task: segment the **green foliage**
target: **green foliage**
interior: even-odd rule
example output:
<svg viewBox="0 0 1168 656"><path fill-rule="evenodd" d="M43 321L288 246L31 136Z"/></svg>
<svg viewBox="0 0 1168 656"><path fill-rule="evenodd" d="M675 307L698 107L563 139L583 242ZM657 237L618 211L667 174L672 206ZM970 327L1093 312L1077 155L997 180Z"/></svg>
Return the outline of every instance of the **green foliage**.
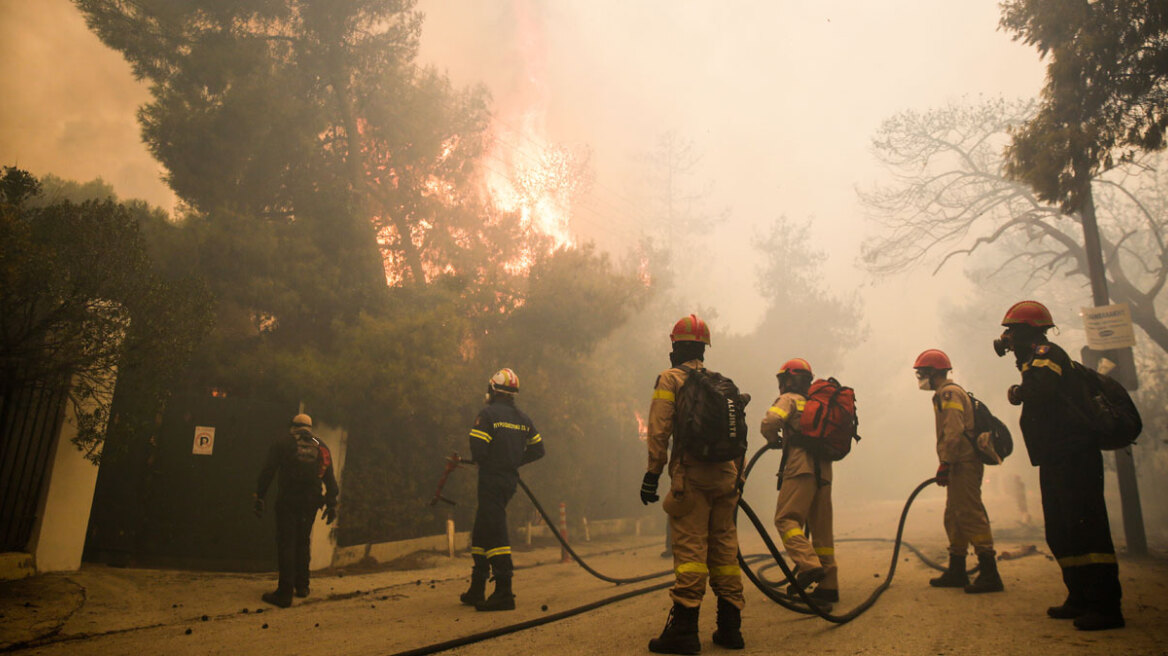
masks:
<svg viewBox="0 0 1168 656"><path fill-rule="evenodd" d="M1067 213L1076 210L1082 202L1083 190L1093 177L1140 152L1162 150L1168 123L1168 6L1160 0L1011 0L1002 4L1001 26L1019 40L1036 47L1041 55L1050 57L1040 110L1030 121L1016 130L1007 152L1007 174L1032 186L1041 200L1060 204Z"/></svg>
<svg viewBox="0 0 1168 656"><path fill-rule="evenodd" d="M145 370L164 380L176 373L207 328L206 296L195 281L168 281L156 272L147 253L140 225L157 217L111 200L76 203L65 200L38 207L33 198L7 189L36 190L38 186L28 173L5 167L6 198L21 201L0 203L0 316L5 318L0 324L0 389L13 390L36 382L66 388L81 431L75 441L94 462L100 457L112 401L110 382L118 369Z"/></svg>

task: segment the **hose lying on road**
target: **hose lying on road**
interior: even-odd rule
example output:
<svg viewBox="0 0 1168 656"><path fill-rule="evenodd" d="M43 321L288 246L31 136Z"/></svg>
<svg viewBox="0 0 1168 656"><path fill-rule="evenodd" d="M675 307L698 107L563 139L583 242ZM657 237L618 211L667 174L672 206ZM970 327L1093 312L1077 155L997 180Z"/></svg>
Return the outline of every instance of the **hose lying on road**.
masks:
<svg viewBox="0 0 1168 656"><path fill-rule="evenodd" d="M791 587L806 606L794 602L788 597L776 591L774 583L762 580L739 553L739 564L746 576L765 596L787 609L804 614L814 614L830 622L841 624L849 622L868 610L891 584L895 572L908 512L917 495L928 486L936 482L936 478L930 478L917 486L909 496L902 510L898 525L889 571L885 579L871 594L868 598L851 610L841 615L831 614L816 604L796 582L793 573L777 549L766 528L750 506L740 498L738 506L746 515L762 538L768 550L790 583ZM769 444L758 450L746 466L743 476L747 477L760 456L769 449ZM926 560L920 552L913 547L914 553Z"/></svg>
<svg viewBox="0 0 1168 656"><path fill-rule="evenodd" d="M629 591L574 608L526 621L508 625L434 644L395 653L390 656L421 656L436 653L513 633L556 621L593 610L612 603L672 586L673 581L663 583Z"/></svg>
<svg viewBox="0 0 1168 656"><path fill-rule="evenodd" d="M815 614L830 622L841 624L851 621L869 609L891 584L895 571L900 548L903 543L927 565L936 569L944 568L925 557L919 550L903 542L902 537L908 512L917 495L937 480L931 477L916 487L908 498L900 516L888 575L866 600L844 615L834 615L815 605L806 592L795 583L793 574L776 547L767 530L749 505L740 498L738 506L746 515L762 538L773 561L759 570L778 565L806 606L793 602L775 589L780 583L762 580L749 564L767 558L766 553L744 557L739 551L738 561L747 578L766 596L787 609L804 614ZM600 599L594 602L534 619L495 628L446 641L395 653L390 656L421 656L440 652L536 627L590 611L609 604L673 586L673 580ZM525 483L519 478L519 484L553 534L573 560L594 577L617 585L644 581L674 574L672 569L634 577L612 577L599 572L587 564L572 548L555 527L555 523ZM744 472L745 479L758 459L770 446L764 446L752 457ZM861 541L867 538L853 538L839 541Z"/></svg>
<svg viewBox="0 0 1168 656"><path fill-rule="evenodd" d="M555 527L555 523L542 506L523 480L519 478L519 484L549 528L551 532L561 544L565 550L582 568L595 577L607 582L619 584L640 582L673 574L673 568L641 576L622 578L612 577L602 574L591 567L580 558Z"/></svg>

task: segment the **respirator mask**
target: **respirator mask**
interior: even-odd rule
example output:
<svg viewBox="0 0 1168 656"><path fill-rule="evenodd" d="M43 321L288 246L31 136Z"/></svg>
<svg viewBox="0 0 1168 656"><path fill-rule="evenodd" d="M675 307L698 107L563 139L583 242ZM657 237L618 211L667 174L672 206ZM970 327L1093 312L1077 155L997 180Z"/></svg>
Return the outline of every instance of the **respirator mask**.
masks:
<svg viewBox="0 0 1168 656"><path fill-rule="evenodd" d="M932 372L924 369L918 369L916 372L916 377L918 381L919 390L928 391L933 389L932 380Z"/></svg>
<svg viewBox="0 0 1168 656"><path fill-rule="evenodd" d="M1008 330L1003 332L1001 336L993 341L993 347L995 352L999 357L1003 357L1010 351L1014 350L1014 345L1011 333Z"/></svg>

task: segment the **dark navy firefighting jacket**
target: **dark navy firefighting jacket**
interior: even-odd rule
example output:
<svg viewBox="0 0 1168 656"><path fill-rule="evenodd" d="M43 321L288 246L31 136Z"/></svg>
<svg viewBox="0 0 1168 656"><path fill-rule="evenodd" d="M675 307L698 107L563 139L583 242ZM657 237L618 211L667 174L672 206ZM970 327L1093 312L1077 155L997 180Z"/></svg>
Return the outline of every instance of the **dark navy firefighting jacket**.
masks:
<svg viewBox="0 0 1168 656"><path fill-rule="evenodd" d="M544 446L540 435L529 417L512 404L499 398L482 409L476 418L469 435L471 453L481 472L505 474L517 476L520 465L537 460L544 456Z"/></svg>

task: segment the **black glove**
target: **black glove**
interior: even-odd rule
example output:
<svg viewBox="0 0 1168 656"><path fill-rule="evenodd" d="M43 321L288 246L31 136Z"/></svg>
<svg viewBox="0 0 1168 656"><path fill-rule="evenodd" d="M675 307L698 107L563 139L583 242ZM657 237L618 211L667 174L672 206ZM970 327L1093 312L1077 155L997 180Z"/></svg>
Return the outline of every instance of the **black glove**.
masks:
<svg viewBox="0 0 1168 656"><path fill-rule="evenodd" d="M336 506L334 505L326 505L322 513L322 517L326 522L326 524L331 524L335 521L337 513Z"/></svg>
<svg viewBox="0 0 1168 656"><path fill-rule="evenodd" d="M946 487L949 483L949 472L950 464L942 462L939 466L936 475L937 483L939 486Z"/></svg>
<svg viewBox="0 0 1168 656"><path fill-rule="evenodd" d="M1021 405L1023 401L1022 390L1021 385L1013 385L1008 389L1007 396L1008 401L1012 405Z"/></svg>
<svg viewBox="0 0 1168 656"><path fill-rule="evenodd" d="M644 476L640 492L640 497L644 505L659 501L659 497L657 491L660 474L650 472L646 472Z"/></svg>
<svg viewBox="0 0 1168 656"><path fill-rule="evenodd" d="M264 499L257 496L254 497L253 512L257 518L262 518L264 513L265 507L265 503Z"/></svg>

